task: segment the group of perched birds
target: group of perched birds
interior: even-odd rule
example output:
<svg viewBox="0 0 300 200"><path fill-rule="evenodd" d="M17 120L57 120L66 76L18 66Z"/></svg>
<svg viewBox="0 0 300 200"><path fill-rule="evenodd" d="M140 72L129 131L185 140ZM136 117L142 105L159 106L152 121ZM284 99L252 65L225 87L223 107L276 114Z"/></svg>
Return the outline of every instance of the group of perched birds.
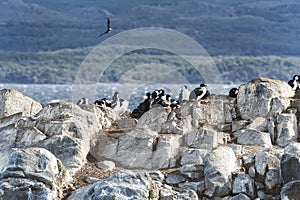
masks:
<svg viewBox="0 0 300 200"><path fill-rule="evenodd" d="M120 99L119 94L119 92L115 92L113 96L111 101L106 98L103 98L95 101L94 104L103 107L109 107L113 109L116 113L116 114L121 115L127 111L128 111L128 107L129 103L128 101L124 99Z"/></svg>

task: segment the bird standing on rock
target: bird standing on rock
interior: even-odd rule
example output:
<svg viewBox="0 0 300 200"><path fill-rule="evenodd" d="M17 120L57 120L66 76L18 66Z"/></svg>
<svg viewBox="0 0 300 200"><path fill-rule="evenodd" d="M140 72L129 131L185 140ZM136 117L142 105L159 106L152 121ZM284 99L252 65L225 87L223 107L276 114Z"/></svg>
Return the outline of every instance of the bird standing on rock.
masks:
<svg viewBox="0 0 300 200"><path fill-rule="evenodd" d="M298 89L300 89L300 76L298 75L294 75L293 78L293 80L288 81L288 83L292 88L294 91Z"/></svg>
<svg viewBox="0 0 300 200"><path fill-rule="evenodd" d="M231 90L230 88L229 95L227 96L234 98L236 98L238 94L238 89L236 88L232 88Z"/></svg>
<svg viewBox="0 0 300 200"><path fill-rule="evenodd" d="M97 39L105 34L110 33L112 30L110 26L110 20L108 16L107 19L107 30L99 35L96 39Z"/></svg>
<svg viewBox="0 0 300 200"><path fill-rule="evenodd" d="M146 93L147 98L141 103L138 106L138 107L133 110L131 114L131 117L136 118L140 118L143 114L149 110L150 110L151 107L153 102L152 96L150 92Z"/></svg>
<svg viewBox="0 0 300 200"><path fill-rule="evenodd" d="M189 98L189 100L198 100L208 98L206 97L210 96L210 92L208 91L207 86L207 85L203 83L199 85L201 86L196 88L190 93Z"/></svg>

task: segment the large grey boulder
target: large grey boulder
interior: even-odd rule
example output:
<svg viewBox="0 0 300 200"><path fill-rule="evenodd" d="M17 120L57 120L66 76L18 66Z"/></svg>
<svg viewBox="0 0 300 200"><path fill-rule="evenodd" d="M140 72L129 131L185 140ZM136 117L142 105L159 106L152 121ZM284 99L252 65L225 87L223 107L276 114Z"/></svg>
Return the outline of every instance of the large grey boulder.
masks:
<svg viewBox="0 0 300 200"><path fill-rule="evenodd" d="M288 145L287 145L284 150L284 153L281 159L280 165L281 169L281 174L285 184L291 181L300 180L300 144L298 143L293 143Z"/></svg>
<svg viewBox="0 0 300 200"><path fill-rule="evenodd" d="M146 128L159 133L161 132L162 124L166 122L167 120L168 115L170 111L166 108L162 107L156 107L151 109L142 115L138 122L136 126L138 128Z"/></svg>
<svg viewBox="0 0 300 200"><path fill-rule="evenodd" d="M102 199L121 199L144 200L149 199L150 195L150 190L152 187L151 177L147 174L142 172L119 171L107 179L97 182L94 184L84 188L78 190L71 195L67 200L81 200Z"/></svg>
<svg viewBox="0 0 300 200"><path fill-rule="evenodd" d="M37 113L42 109L42 105L39 103L30 98L25 96L21 93L18 91L11 89L2 89L4 90L0 90L0 117L4 117L16 114L21 112L23 116L27 116L25 117L31 116Z"/></svg>
<svg viewBox="0 0 300 200"><path fill-rule="evenodd" d="M199 164L199 165L203 164L203 160L205 156L209 153L209 150L205 149L187 149L182 151L180 163L181 165L192 164Z"/></svg>
<svg viewBox="0 0 300 200"><path fill-rule="evenodd" d="M247 174L242 174L240 173L239 175L238 173L233 182L232 191L235 194L242 193L246 194L251 197L255 197L255 190L254 179L253 179Z"/></svg>
<svg viewBox="0 0 300 200"><path fill-rule="evenodd" d="M289 182L283 186L281 190L280 197L283 200L298 200L300 196L300 181L298 180L294 181Z"/></svg>
<svg viewBox="0 0 300 200"><path fill-rule="evenodd" d="M17 143L19 148L33 146L37 146L49 150L58 158L59 158L72 174L79 170L85 163L86 157L90 150L90 146L92 146L96 137L101 132L101 127L99 124L97 113L94 106L90 105L90 111L87 111L72 103L57 103L46 105L41 111L34 116L19 121L17 125L18 131L17 139L21 136L30 136L22 139ZM37 137L34 140L30 140L35 137ZM25 131L29 129L32 131Z"/></svg>
<svg viewBox="0 0 300 200"><path fill-rule="evenodd" d="M236 159L236 157L233 151L230 147L222 146L221 146L209 153L205 160L204 177L205 175L205 186L207 189L204 193L210 197L218 197L227 195L231 192L232 188L232 173L235 169Z"/></svg>
<svg viewBox="0 0 300 200"><path fill-rule="evenodd" d="M242 119L246 119L247 120L252 119L256 117L268 117L275 116L285 110L290 106L290 102L289 98L294 96L295 93L287 83L283 81L264 78L257 78L246 84L241 85L239 88L239 92L237 98L237 106Z"/></svg>
<svg viewBox="0 0 300 200"><path fill-rule="evenodd" d="M277 118L277 138L276 142L279 146L283 147L291 142L296 142L298 137L298 133L297 120L295 115L294 114L290 114L282 113L284 114L280 114Z"/></svg>
<svg viewBox="0 0 300 200"><path fill-rule="evenodd" d="M218 123L225 123L232 122L232 120L236 118L236 111L234 105L234 101L236 100L225 95L214 95L204 100L187 102L187 103L183 105L181 112L181 116L185 116L189 115L192 116L193 121L197 123L207 123L211 124Z"/></svg>
<svg viewBox="0 0 300 200"><path fill-rule="evenodd" d="M280 161L283 154L283 150L281 149L267 149L265 150L257 151L255 157L255 167L257 174L261 176L265 176L266 172L269 170L275 170L279 171L280 169Z"/></svg>
<svg viewBox="0 0 300 200"><path fill-rule="evenodd" d="M180 135L175 135L171 137L161 135L160 137L157 132L152 131L148 129L137 128L127 133L124 133L116 137L111 137L103 135L98 141L96 145L91 149L91 154L99 160L104 159L108 159L112 160L122 167L131 168L156 169L162 169L166 168L175 167L176 163L179 158L179 153L181 137Z"/></svg>
<svg viewBox="0 0 300 200"><path fill-rule="evenodd" d="M57 158L50 152L41 148L30 148L28 149L21 149L1 150L0 153L1 158L0 167L1 174L0 175L0 187L1 189L0 198L7 199L36 199L40 196L40 199L56 199L58 194L57 192L62 188L63 184L67 184L70 180L70 178L67 170Z"/></svg>
<svg viewBox="0 0 300 200"><path fill-rule="evenodd" d="M247 129L245 130L241 130L236 132L235 134L237 137L237 143L243 145L255 145L265 147L271 147L272 145L271 138L269 133L262 132L252 129Z"/></svg>

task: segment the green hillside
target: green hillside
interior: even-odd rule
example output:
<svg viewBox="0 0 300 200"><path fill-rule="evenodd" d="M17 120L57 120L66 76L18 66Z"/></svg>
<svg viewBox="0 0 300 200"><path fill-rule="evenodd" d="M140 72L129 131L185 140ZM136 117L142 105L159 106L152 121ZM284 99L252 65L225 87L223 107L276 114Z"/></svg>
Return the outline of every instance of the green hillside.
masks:
<svg viewBox="0 0 300 200"><path fill-rule="evenodd" d="M86 56L91 51L91 47L84 49L74 49L60 50L52 52L44 52L30 53L18 52L10 53L4 52L0 53L0 68L1 72L0 77L1 82L12 83L53 83L57 84L74 83L75 78L79 68ZM222 77L223 83L234 83L247 82L257 77L266 77L288 81L293 75L299 73L300 57L261 56L257 57L241 56L215 56L213 59ZM114 61L107 69L99 81L104 82L118 82L123 75L133 68L141 65L150 63L155 64L159 64L173 67L177 71L191 83L199 83L199 74L190 64L174 55L166 55L136 54L127 54ZM144 71L140 74L134 74L137 81L144 79L147 74L153 72L150 67L149 71ZM163 77L167 75L162 73L157 76ZM98 65L98 63L90 63L90 66ZM176 82L176 76L173 81Z"/></svg>

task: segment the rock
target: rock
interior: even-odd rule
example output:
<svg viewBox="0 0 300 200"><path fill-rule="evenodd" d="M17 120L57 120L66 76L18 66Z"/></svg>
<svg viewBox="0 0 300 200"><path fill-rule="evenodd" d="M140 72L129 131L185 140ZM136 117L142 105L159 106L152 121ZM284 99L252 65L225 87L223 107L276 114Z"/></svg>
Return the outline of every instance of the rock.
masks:
<svg viewBox="0 0 300 200"><path fill-rule="evenodd" d="M266 195L264 191L263 190L259 190L258 192L257 190L257 195L259 199L266 199Z"/></svg>
<svg viewBox="0 0 300 200"><path fill-rule="evenodd" d="M246 168L250 168L253 164L254 166L255 160L255 154L251 153L251 154L244 155L242 158L243 164Z"/></svg>
<svg viewBox="0 0 300 200"><path fill-rule="evenodd" d="M67 170L55 156L47 150L39 148L32 148L28 149L21 149L1 150L0 153L1 158L0 167L1 172L0 181L1 192L0 197L4 199L24 199L38 197L42 199L55 199L57 195L57 191L65 184L69 182L70 178Z"/></svg>
<svg viewBox="0 0 300 200"><path fill-rule="evenodd" d="M180 127L177 125L175 121L168 121L164 123L163 122L161 129L161 133L164 134L183 134L184 130Z"/></svg>
<svg viewBox="0 0 300 200"><path fill-rule="evenodd" d="M268 132L268 122L266 118L262 117L257 117L253 119L252 119L251 123L244 128L247 129L251 129L261 132Z"/></svg>
<svg viewBox="0 0 300 200"><path fill-rule="evenodd" d="M260 132L255 130L248 129L246 130L241 130L239 135L237 135L237 142L238 144L247 145L256 145L264 147L271 147L272 145L271 139L269 133Z"/></svg>
<svg viewBox="0 0 300 200"><path fill-rule="evenodd" d="M180 183L187 181L186 180L183 176L175 173L172 173L168 175L167 176L165 180L167 184L174 185Z"/></svg>
<svg viewBox="0 0 300 200"><path fill-rule="evenodd" d="M177 135L171 137L165 136L161 136L158 138L156 138L156 143L154 143L154 145L151 163L152 163L152 169L156 169L156 168L160 169L171 168L175 167L177 162L179 159L181 140L181 136Z"/></svg>
<svg viewBox="0 0 300 200"><path fill-rule="evenodd" d="M0 180L0 187L1 189L0 198L4 200L5 199L10 200L17 199L15 200L23 199L28 200L32 199L47 200L56 200L58 195L56 191L52 190L45 185L44 183L38 182L34 180L29 179L17 178L19 179L13 178L10 178L6 179Z"/></svg>
<svg viewBox="0 0 300 200"><path fill-rule="evenodd" d="M16 146L16 138L18 133L18 129L13 124L2 128L0 128L0 136L1 134L0 141L0 148L3 149L8 149L12 148Z"/></svg>
<svg viewBox="0 0 300 200"><path fill-rule="evenodd" d="M222 146L221 146L209 153L205 160L205 166L204 170L205 178L205 186L207 189L204 193L210 197L215 196L213 197L217 197L224 196L229 194L232 188L232 174L231 174L235 169L236 158L234 153L232 149L230 147Z"/></svg>
<svg viewBox="0 0 300 200"><path fill-rule="evenodd" d="M185 138L184 138L186 146L190 148L207 149L211 149L217 146L218 138L218 132L214 130L205 128L201 128L200 130L190 132L185 134Z"/></svg>
<svg viewBox="0 0 300 200"><path fill-rule="evenodd" d="M178 191L177 189L175 190L174 190L171 188L162 188L160 191L160 195L159 200L198 200L198 197L196 192L192 190L186 190L182 189Z"/></svg>
<svg viewBox="0 0 300 200"><path fill-rule="evenodd" d="M226 197L221 200L250 200L250 199L247 195L240 193L240 194L230 197Z"/></svg>
<svg viewBox="0 0 300 200"><path fill-rule="evenodd" d="M238 156L239 156L243 154L243 149L242 145L232 144L230 144L229 147L232 148L232 149L237 157Z"/></svg>
<svg viewBox="0 0 300 200"><path fill-rule="evenodd" d="M199 181L201 182L189 182L179 183L178 186L179 188L184 189L198 191L200 191L205 188L205 184L204 181Z"/></svg>
<svg viewBox="0 0 300 200"><path fill-rule="evenodd" d="M284 153L281 159L280 165L281 169L281 175L284 181L284 183L287 183L291 181L300 180L300 144L298 143L293 143L288 145L287 145L284 150Z"/></svg>
<svg viewBox="0 0 300 200"><path fill-rule="evenodd" d="M5 117L16 114L21 112L23 117L28 117L33 115L37 113L42 109L42 105L39 103L30 98L25 96L21 93L18 91L11 89L2 89L4 90L0 90L0 117Z"/></svg>
<svg viewBox="0 0 300 200"><path fill-rule="evenodd" d="M254 166L251 166L248 171L248 173L251 178L255 178L256 174L256 171Z"/></svg>
<svg viewBox="0 0 300 200"><path fill-rule="evenodd" d="M110 158L107 159L112 159L120 163L120 165L124 167L135 168L145 168L152 169L152 153L154 150L154 145L156 141L156 137L158 133L150 130L144 129L135 129L130 132L119 137L116 155L114 155ZM104 157L107 155L103 155Z"/></svg>
<svg viewBox="0 0 300 200"><path fill-rule="evenodd" d="M282 188L283 182L283 178L282 178L280 170L276 170L270 169L266 174L265 183L266 189L273 193L274 194L276 194L276 189L280 191L281 186Z"/></svg>
<svg viewBox="0 0 300 200"><path fill-rule="evenodd" d="M288 98L293 97L295 92L291 88L286 82L278 80L274 80L265 78L257 78L246 84L241 85L239 88L239 92L237 98L237 106L242 119L248 120L253 118L260 117L275 116L285 110L290 106L290 102Z"/></svg>
<svg viewBox="0 0 300 200"><path fill-rule="evenodd" d="M240 120L238 121L233 121L232 124L232 132L234 132L242 129L247 126L250 122L247 120Z"/></svg>
<svg viewBox="0 0 300 200"><path fill-rule="evenodd" d="M189 102L184 105L182 109L183 110L182 115L182 116L191 115L193 120L194 120L200 123L206 123L210 124L219 123L225 123L232 122L233 118L235 118L234 99L231 98L225 95L214 95L204 100L192 102Z"/></svg>
<svg viewBox="0 0 300 200"><path fill-rule="evenodd" d="M6 127L10 125L14 125L18 123L17 122L22 118L22 112L21 112L5 117L1 118L0 121L0 129Z"/></svg>
<svg viewBox="0 0 300 200"><path fill-rule="evenodd" d="M176 163L179 158L179 150L181 138L183 136L175 135L171 137L163 135L160 135L156 132L146 129L137 128L127 133L124 133L118 136L114 137L103 137L99 139L97 144L91 150L92 155L99 160L108 159L116 162L119 166L129 168L157 169L162 169L166 168L175 167Z"/></svg>
<svg viewBox="0 0 300 200"><path fill-rule="evenodd" d="M278 130L277 136L278 134L276 142L279 146L283 147L293 141L296 142L297 140L298 133L297 122L296 116L293 114L287 114L283 113L285 114L280 114L277 118L277 132Z"/></svg>
<svg viewBox="0 0 300 200"><path fill-rule="evenodd" d="M275 170L280 170L280 163L281 157L283 154L283 153L282 149L268 149L266 150L257 151L256 153L255 160L255 165L256 171L258 175L264 176L267 171L272 169Z"/></svg>
<svg viewBox="0 0 300 200"><path fill-rule="evenodd" d="M32 127L34 128L29 128L18 130L16 137L15 143L15 147L20 148L24 148L38 146L38 143L41 141L45 140L47 137L46 135L37 129L38 128Z"/></svg>
<svg viewBox="0 0 300 200"><path fill-rule="evenodd" d="M85 182L91 184L93 184L99 181L101 179L93 177L92 177L88 177L84 179Z"/></svg>
<svg viewBox="0 0 300 200"><path fill-rule="evenodd" d="M151 171L150 173L149 171L149 176L150 176L152 180L160 182L163 182L165 179L164 173L163 175L161 171Z"/></svg>
<svg viewBox="0 0 300 200"><path fill-rule="evenodd" d="M137 123L137 120L132 118L122 118L118 120L114 123L118 129L134 129Z"/></svg>
<svg viewBox="0 0 300 200"><path fill-rule="evenodd" d="M234 194L243 193L248 195L249 196L253 198L255 194L254 180L247 174L237 174L237 175L233 182L232 191Z"/></svg>
<svg viewBox="0 0 300 200"><path fill-rule="evenodd" d="M296 181L287 182L289 183L285 184L281 190L280 197L283 200L298 200L300 195L300 180L294 180Z"/></svg>
<svg viewBox="0 0 300 200"><path fill-rule="evenodd" d="M81 108L87 111L94 113L96 113L96 115L98 118L99 125L101 125L101 129L109 129L115 121L116 122L119 118L119 117L111 108L107 107L93 106L89 105L87 106L81 106Z"/></svg>
<svg viewBox="0 0 300 200"><path fill-rule="evenodd" d="M199 164L199 165L203 164L203 158L207 155L209 151L206 149L188 149L184 151L183 150L181 157L180 163L181 165L192 164Z"/></svg>
<svg viewBox="0 0 300 200"><path fill-rule="evenodd" d="M161 132L162 124L166 122L168 117L169 111L167 108L161 107L156 107L151 109L142 115L138 122L136 127L139 128L144 128L149 129L153 131L155 131L159 133Z"/></svg>
<svg viewBox="0 0 300 200"><path fill-rule="evenodd" d="M148 199L150 193L149 189L151 188L151 178L146 174L141 172L119 171L111 176L107 179L97 182L94 184L83 188L73 193L67 200L74 200L95 199L128 199L137 200Z"/></svg>
<svg viewBox="0 0 300 200"><path fill-rule="evenodd" d="M47 104L40 112L28 119L18 122L18 129L26 129L29 127L35 127L40 131L30 132L33 136L40 135L42 140L35 144L39 147L44 148L52 152L56 157L60 159L70 172L72 175L82 167L85 163L86 157L90 150L90 146L93 145L93 141L96 136L101 130L96 113L95 107L92 105L86 105L85 107L89 106L92 112L81 109L77 104L65 103ZM48 137L43 139L42 134L46 135Z"/></svg>
<svg viewBox="0 0 300 200"><path fill-rule="evenodd" d="M98 162L96 166L100 169L104 170L105 171L113 171L115 168L115 163L111 161L101 161L103 162Z"/></svg>
<svg viewBox="0 0 300 200"><path fill-rule="evenodd" d="M181 173L181 174L185 175L190 178L192 179L196 179L203 178L204 176L204 166L202 165L192 164L189 164L181 166L179 170Z"/></svg>

